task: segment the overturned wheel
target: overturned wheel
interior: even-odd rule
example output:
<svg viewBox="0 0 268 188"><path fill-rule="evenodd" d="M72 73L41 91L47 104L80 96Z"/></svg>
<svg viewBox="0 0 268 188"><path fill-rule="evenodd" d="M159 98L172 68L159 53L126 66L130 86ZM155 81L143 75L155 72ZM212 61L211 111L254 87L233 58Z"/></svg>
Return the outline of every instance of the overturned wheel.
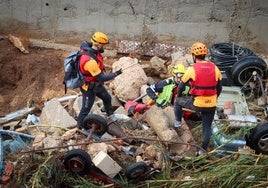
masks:
<svg viewBox="0 0 268 188"><path fill-rule="evenodd" d="M236 85L241 86L239 85L243 85L252 78L254 70L255 71L256 71L258 75L262 78L265 78L266 76L266 70L267 66L264 60L256 56L249 56L241 59L236 63L233 66L231 70L232 75L232 79Z"/></svg>
<svg viewBox="0 0 268 188"><path fill-rule="evenodd" d="M76 173L80 175L84 175L88 173L90 170L92 166L92 162L90 157L88 153L83 150L79 149L75 149L67 152L67 154L65 155L63 163L66 169L70 170L72 172Z"/></svg>
<svg viewBox="0 0 268 188"><path fill-rule="evenodd" d="M83 123L83 127L87 130L88 130L94 127L94 133L100 136L101 136L106 132L108 131L108 125L105 119L102 117L98 115L94 114L91 114L87 116L84 119Z"/></svg>
<svg viewBox="0 0 268 188"><path fill-rule="evenodd" d="M246 142L248 146L255 150L256 153L268 154L268 122L261 124L257 126L253 129L249 135L246 135Z"/></svg>
<svg viewBox="0 0 268 188"><path fill-rule="evenodd" d="M147 164L143 162L138 162L134 163L126 168L125 173L126 178L129 179L135 179L142 175L143 174L147 171Z"/></svg>

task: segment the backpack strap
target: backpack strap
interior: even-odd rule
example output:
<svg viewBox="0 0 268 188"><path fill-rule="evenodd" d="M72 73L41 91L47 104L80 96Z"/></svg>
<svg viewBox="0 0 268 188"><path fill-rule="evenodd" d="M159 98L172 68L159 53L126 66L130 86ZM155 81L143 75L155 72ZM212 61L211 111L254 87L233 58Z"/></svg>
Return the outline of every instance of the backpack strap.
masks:
<svg viewBox="0 0 268 188"><path fill-rule="evenodd" d="M64 87L65 95L67 92L67 87L64 81L64 85L65 89Z"/></svg>
<svg viewBox="0 0 268 188"><path fill-rule="evenodd" d="M95 53L91 50L87 50L82 52L78 51L78 58L79 58L77 66L78 66L78 70L82 73L81 74L85 75L80 71L80 57L83 55L88 55L90 58L95 60L96 62L97 60L97 58Z"/></svg>
<svg viewBox="0 0 268 188"><path fill-rule="evenodd" d="M79 50L78 54L79 52L79 58L83 55L88 55L92 58L97 61L97 60L96 56L94 52L90 50L85 50L87 51L80 52Z"/></svg>
<svg viewBox="0 0 268 188"><path fill-rule="evenodd" d="M77 67L79 70L80 72L79 61L80 63L80 58L82 55L86 55L91 56L89 57L97 61L97 58L95 54L92 50L88 50L81 52L82 51L77 51L77 54L78 62L76 66L79 66ZM65 95L67 92L67 88L68 90L67 86L63 80Z"/></svg>

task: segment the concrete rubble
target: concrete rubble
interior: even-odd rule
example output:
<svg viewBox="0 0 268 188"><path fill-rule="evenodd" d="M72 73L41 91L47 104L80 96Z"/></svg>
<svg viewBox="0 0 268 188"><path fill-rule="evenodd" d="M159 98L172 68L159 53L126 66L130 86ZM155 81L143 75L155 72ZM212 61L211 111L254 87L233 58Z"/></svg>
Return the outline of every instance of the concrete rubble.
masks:
<svg viewBox="0 0 268 188"><path fill-rule="evenodd" d="M185 143L192 141L190 131L181 137L179 137L172 127L174 121L173 108L167 109L163 109L153 106L144 114L134 114L134 116L130 116L124 107L124 101L139 99L140 102L147 103L150 99L146 94L146 88L154 82L153 78L148 78L145 72L148 66L141 65L137 58L123 57L113 63L113 72L122 67L123 73L110 82L109 91L112 96L112 105L115 110L115 114L118 120L117 124L124 134L120 134L130 138L124 139L118 139L118 136L110 133L109 130L96 142L94 141L95 137L92 138L93 142L86 145L85 151L93 158L98 157L94 161L100 165L108 176L113 177L122 169L118 164L115 173L110 174L111 172L105 168L101 162L115 160L117 159L111 159L110 154L119 151L130 156L133 162L144 162L157 168L161 169L163 165L163 158L161 148L158 148L159 140L163 140L163 146L168 148L170 156L175 157L177 154L179 159L183 156L193 156L196 154L188 152L189 148L187 148ZM66 150L78 149L86 139L86 134L76 128L76 118L81 108L82 98L81 94L77 94L51 99L45 102L42 108L38 106L28 107L12 113L0 118L0 125L6 128L16 131L33 135L34 139L30 146L33 150L47 152L59 151L66 152ZM165 74L164 77L169 77L167 75L172 64L167 67L164 60L155 56L151 60L149 67L155 70L155 75ZM91 110L90 114L95 114L107 119L101 99L96 98L95 102ZM128 142L125 140L133 140L136 142ZM179 59L180 53L175 59Z"/></svg>

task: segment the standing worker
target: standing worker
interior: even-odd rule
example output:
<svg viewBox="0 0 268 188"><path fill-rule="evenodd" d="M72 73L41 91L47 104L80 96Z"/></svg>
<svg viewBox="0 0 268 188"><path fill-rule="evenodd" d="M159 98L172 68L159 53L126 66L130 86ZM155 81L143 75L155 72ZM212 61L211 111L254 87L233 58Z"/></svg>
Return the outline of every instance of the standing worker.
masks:
<svg viewBox="0 0 268 188"><path fill-rule="evenodd" d="M116 116L115 118L111 102L111 96L108 92L104 86L104 82L111 80L122 73L122 69L119 70L113 73L108 74L104 74L104 66L102 53L104 52L105 47L109 42L107 35L101 32L95 32L92 36L90 40L92 42L83 41L80 47L80 52L84 52L82 53L85 54L80 57L79 64L80 71L85 75L87 75L86 79L86 83L80 88L82 93L82 107L77 119L77 124L78 128L83 128L83 122L84 118L88 115L93 105L96 96L100 98L103 102L106 113L110 121L116 121Z"/></svg>
<svg viewBox="0 0 268 188"><path fill-rule="evenodd" d="M214 117L217 104L217 100L222 90L222 83L221 85L222 76L220 71L217 66L213 63L205 60L208 50L204 44L200 42L197 42L192 45L191 50L192 57L194 62L193 66L189 67L182 78L182 82L178 85L178 97L182 96L182 92L184 89L186 84L189 83L191 88L189 92L192 97L188 97L188 102L190 101L193 105L191 110L197 111L201 113L202 121L202 150L197 151L199 156L207 150L209 145L210 139L212 132L211 127ZM179 110L181 105L179 98L177 98L175 104L174 111L176 120L174 125L176 129L182 130L181 126L182 110Z"/></svg>
<svg viewBox="0 0 268 188"><path fill-rule="evenodd" d="M164 108L170 105L174 105L175 100L177 93L177 87L178 85L181 81L181 79L185 72L185 68L183 64L179 63L172 68L172 73L173 77L160 81L153 85L147 88L146 92L151 99L157 104L157 106ZM183 95L188 95L189 87L190 86L186 86L185 90L183 91Z"/></svg>

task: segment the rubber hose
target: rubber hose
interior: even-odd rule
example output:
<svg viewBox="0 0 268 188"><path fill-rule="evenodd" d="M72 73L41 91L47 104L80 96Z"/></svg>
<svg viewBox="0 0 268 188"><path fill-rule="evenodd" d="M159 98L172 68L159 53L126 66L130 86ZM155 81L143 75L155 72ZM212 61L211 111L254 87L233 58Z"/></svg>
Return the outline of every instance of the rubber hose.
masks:
<svg viewBox="0 0 268 188"><path fill-rule="evenodd" d="M232 43L215 43L217 44L213 44L210 48L210 60L214 63L222 70L230 70L233 65L239 61L242 57L251 56L255 56L255 54L249 49L245 47L240 46Z"/></svg>

